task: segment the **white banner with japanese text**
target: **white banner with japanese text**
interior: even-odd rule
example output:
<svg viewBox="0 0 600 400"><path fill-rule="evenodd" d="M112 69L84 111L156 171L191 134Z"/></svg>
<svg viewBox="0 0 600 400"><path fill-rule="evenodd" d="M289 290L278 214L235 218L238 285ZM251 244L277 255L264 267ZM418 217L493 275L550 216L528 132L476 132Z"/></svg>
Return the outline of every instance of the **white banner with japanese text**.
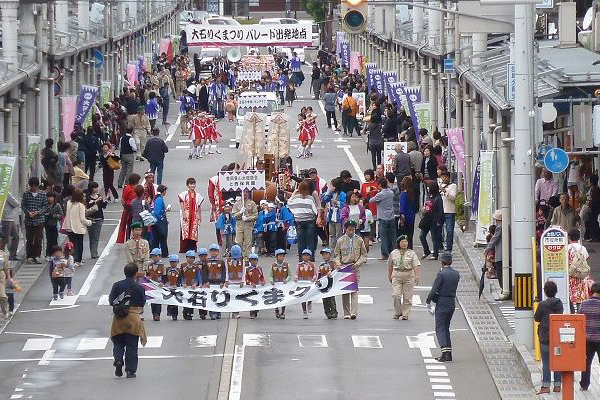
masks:
<svg viewBox="0 0 600 400"><path fill-rule="evenodd" d="M227 192L242 190L264 190L266 186L265 179L265 170L242 170L240 171L225 171L219 172L219 182L221 191L229 191Z"/></svg>
<svg viewBox="0 0 600 400"><path fill-rule="evenodd" d="M239 312L259 310L293 305L354 292L358 290L356 275L352 266L346 266L314 282L304 281L271 284L267 281L265 285L254 286L250 285L230 284L226 287L215 286L194 288L188 287L161 285L154 281L143 279L140 283L144 287L148 304L149 303L179 306L219 312Z"/></svg>
<svg viewBox="0 0 600 400"><path fill-rule="evenodd" d="M384 168L386 173L390 172L394 173L395 158L396 154L395 147L399 143L402 147L402 151L407 154L407 142L384 142L383 157Z"/></svg>
<svg viewBox="0 0 600 400"><path fill-rule="evenodd" d="M190 24L186 26L187 40L187 46L220 47L253 46L253 47L268 46L278 46L299 47L312 45L312 24L308 23L300 23L298 24L285 24L263 25L254 24L248 25L224 25Z"/></svg>

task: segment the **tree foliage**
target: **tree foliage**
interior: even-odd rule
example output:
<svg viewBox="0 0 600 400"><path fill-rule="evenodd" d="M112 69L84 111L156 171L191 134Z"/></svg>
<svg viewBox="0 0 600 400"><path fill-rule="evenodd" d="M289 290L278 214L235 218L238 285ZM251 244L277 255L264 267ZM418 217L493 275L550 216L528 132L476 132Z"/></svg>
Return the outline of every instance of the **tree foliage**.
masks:
<svg viewBox="0 0 600 400"><path fill-rule="evenodd" d="M314 21L317 23L321 22L325 20L326 12L326 2L323 0L304 0L305 8L308 14L312 16Z"/></svg>

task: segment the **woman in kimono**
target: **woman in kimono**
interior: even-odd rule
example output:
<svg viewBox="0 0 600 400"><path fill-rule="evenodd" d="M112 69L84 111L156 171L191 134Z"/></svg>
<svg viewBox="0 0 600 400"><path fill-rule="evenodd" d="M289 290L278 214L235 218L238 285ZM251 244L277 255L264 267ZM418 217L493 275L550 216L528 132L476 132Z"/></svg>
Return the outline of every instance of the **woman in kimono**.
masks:
<svg viewBox="0 0 600 400"><path fill-rule="evenodd" d="M196 245L198 238L198 228L201 221L201 205L204 200L202 196L196 191L196 180L193 178L188 178L186 182L187 190L179 194L178 197L180 204L180 223L181 227L180 236L180 253L184 253L190 250L196 250L197 246Z"/></svg>
<svg viewBox="0 0 600 400"><path fill-rule="evenodd" d="M129 176L128 183L124 186L121 199L123 210L120 222L117 243L121 244L128 240L130 235L130 226L132 219L131 204L136 197L134 189L139 183L141 179L140 175L134 173Z"/></svg>
<svg viewBox="0 0 600 400"><path fill-rule="evenodd" d="M227 93L227 86L221 82L220 78L217 78L215 82L211 85L210 90L210 98L212 113L217 119L221 119L225 117L224 108L224 103L226 99Z"/></svg>

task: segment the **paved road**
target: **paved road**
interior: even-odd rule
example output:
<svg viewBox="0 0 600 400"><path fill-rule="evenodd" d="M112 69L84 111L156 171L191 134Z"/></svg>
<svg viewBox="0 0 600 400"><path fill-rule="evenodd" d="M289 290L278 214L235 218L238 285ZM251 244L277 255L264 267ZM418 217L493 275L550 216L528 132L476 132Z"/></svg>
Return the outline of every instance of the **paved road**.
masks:
<svg viewBox="0 0 600 400"><path fill-rule="evenodd" d="M289 308L286 321L276 320L272 311L261 311L257 320L249 320L245 314L231 325L236 327L232 377L229 398L249 400L277 397L297 399L396 399L400 397L427 399L448 398L479 399L484 392L489 400L499 398L481 354L461 310L457 309L452 327L456 362L440 366L432 359L440 350L411 348L408 342L433 335L433 320L422 304L440 265L435 261L423 261L421 285L415 292L416 307L409 321L392 321L392 298L384 264L376 260L379 255L379 246L373 246L361 276L359 316L356 321L325 319L321 304L315 304L309 320L303 320L300 305ZM109 205L101 243L104 255L95 264L90 260L76 271L73 290L78 295L60 304L50 304L51 288L46 272L42 274L12 320L0 336L0 398L49 399L165 398L190 397L201 399L217 399L223 359L231 359L232 353L224 354L230 320L210 321L172 321L164 319L160 322L146 321L150 344L139 352L141 357L137 380L116 379L113 375L111 343L108 339L111 315L110 308L104 304L113 281L121 279L124 254L122 246L114 244L114 232L120 213L120 204ZM177 209L176 194L185 189L185 179L192 175L198 180L200 193L206 193L208 179L223 165L236 157L233 123L221 122L218 129L224 136L225 147L221 156L214 155L198 160L187 160L189 143L176 132L169 143L164 182L169 187L167 199ZM320 134L313 149L314 159L297 161L299 168L317 167L320 177L330 180L344 168L358 176L349 157L363 170L371 165L361 138L345 139L327 129L321 107L316 100L298 100L292 109L285 109L293 122L301 106L311 105L319 115ZM214 241L214 228L209 222L207 201L204 208L200 244L206 246ZM174 251L178 243L178 212L170 213L169 244ZM299 89L300 96L310 98L306 84ZM146 169L146 164L135 166L138 173ZM473 391L473 382L484 391ZM263 266L269 265L270 259L262 259ZM287 261L294 262L293 250ZM341 312L341 298L337 308Z"/></svg>

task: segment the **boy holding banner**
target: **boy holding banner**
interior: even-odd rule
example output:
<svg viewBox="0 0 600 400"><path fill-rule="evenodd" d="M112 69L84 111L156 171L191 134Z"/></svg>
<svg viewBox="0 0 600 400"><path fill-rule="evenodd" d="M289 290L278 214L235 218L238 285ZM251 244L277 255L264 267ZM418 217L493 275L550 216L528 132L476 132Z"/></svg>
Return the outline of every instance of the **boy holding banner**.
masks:
<svg viewBox="0 0 600 400"><path fill-rule="evenodd" d="M285 256L286 252L282 249L277 249L275 252L276 258L276 262L272 264L269 276L270 283L273 285L280 284L284 284L290 281L292 277L292 271L287 262L285 262ZM281 319L285 319L285 311L286 307L284 306L280 309L275 307L275 314L276 318Z"/></svg>

